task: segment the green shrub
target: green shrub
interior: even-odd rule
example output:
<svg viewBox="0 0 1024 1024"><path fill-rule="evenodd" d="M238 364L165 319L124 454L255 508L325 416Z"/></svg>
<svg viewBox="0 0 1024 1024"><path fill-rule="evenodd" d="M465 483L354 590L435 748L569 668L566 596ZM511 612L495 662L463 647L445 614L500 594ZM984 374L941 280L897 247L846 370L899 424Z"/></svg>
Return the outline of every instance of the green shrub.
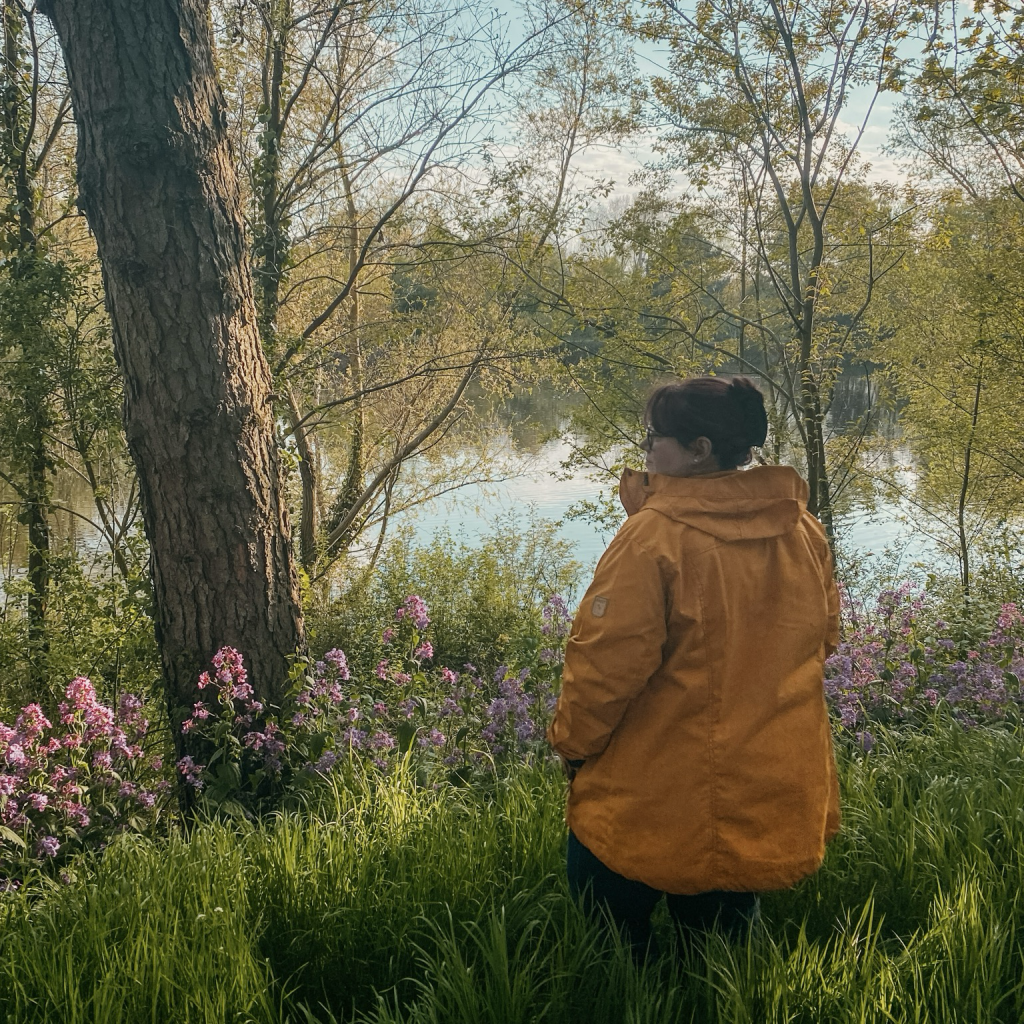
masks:
<svg viewBox="0 0 1024 1024"><path fill-rule="evenodd" d="M311 649L318 655L334 647L344 650L355 675L371 672L383 655L380 631L393 620L394 611L410 593L426 600L432 620L433 663L460 670L468 662L485 672L506 661L523 661L534 653L541 640L541 608L549 596L556 593L570 599L577 589L581 568L571 557L572 545L558 537L555 523L510 517L497 523L493 532L474 545L457 540L446 530L425 545L415 544L409 531L394 538L369 576L352 565L349 586L328 603L314 604L307 615Z"/></svg>
<svg viewBox="0 0 1024 1024"><path fill-rule="evenodd" d="M127 547L129 575L126 579L108 557L65 552L51 556L51 578L45 635L36 650L30 648L25 610L28 590L24 581L5 582L5 611L0 614L0 721L31 700L53 711L68 682L77 675L89 676L102 700L114 704L124 691L156 697L157 708L164 703L158 688L160 674L159 657L153 629L151 591L145 563L146 551L144 539L136 535Z"/></svg>

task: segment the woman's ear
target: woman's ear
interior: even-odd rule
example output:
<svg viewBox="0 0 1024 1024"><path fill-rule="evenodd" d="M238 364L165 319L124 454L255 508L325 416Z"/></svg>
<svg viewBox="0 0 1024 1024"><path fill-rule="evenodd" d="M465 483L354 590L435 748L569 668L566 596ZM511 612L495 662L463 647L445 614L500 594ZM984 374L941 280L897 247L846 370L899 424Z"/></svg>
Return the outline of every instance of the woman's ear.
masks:
<svg viewBox="0 0 1024 1024"><path fill-rule="evenodd" d="M705 462L712 456L712 443L706 436L700 436L687 446L695 462Z"/></svg>

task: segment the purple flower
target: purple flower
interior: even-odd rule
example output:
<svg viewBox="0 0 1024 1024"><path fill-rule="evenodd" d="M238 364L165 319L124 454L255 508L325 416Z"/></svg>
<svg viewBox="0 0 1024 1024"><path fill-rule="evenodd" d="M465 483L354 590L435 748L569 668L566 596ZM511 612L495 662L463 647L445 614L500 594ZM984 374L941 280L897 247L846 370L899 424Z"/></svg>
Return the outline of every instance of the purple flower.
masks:
<svg viewBox="0 0 1024 1024"><path fill-rule="evenodd" d="M350 677L350 671L347 662L346 655L340 649L332 649L324 654L324 661L330 663L335 669L340 680L348 680Z"/></svg>
<svg viewBox="0 0 1024 1024"><path fill-rule="evenodd" d="M866 730L855 733L855 738L864 751L867 753L871 751L875 744L875 738L870 731Z"/></svg>
<svg viewBox="0 0 1024 1024"><path fill-rule="evenodd" d="M202 790L204 783L201 774L205 767L194 762L191 756L186 755L178 761L176 767L187 783L197 790Z"/></svg>
<svg viewBox="0 0 1024 1024"><path fill-rule="evenodd" d="M396 612L396 621L400 621L406 618L410 619L418 630L425 629L430 623L427 605L419 596L409 594Z"/></svg>
<svg viewBox="0 0 1024 1024"><path fill-rule="evenodd" d="M60 844L57 838L53 836L43 836L38 841L36 845L36 855L40 857L44 856L51 858L56 856L60 848Z"/></svg>
<svg viewBox="0 0 1024 1024"><path fill-rule="evenodd" d="M361 749L365 744L367 736L366 732L355 728L350 728L343 733L341 738L343 742L356 749Z"/></svg>

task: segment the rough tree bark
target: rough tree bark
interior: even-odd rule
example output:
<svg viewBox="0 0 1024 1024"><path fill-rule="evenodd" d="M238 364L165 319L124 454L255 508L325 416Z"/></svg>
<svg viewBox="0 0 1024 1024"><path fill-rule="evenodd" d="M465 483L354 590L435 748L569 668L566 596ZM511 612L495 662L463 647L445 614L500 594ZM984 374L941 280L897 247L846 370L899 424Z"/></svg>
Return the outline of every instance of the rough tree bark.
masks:
<svg viewBox="0 0 1024 1024"><path fill-rule="evenodd" d="M218 647L229 643L243 653L257 695L274 703L282 696L288 657L303 642L302 620L271 409L271 377L261 346L234 165L227 140L224 102L215 74L207 6L202 0L49 0L39 5L55 25L64 53L78 128L79 200L97 240L118 360L125 377L124 419L128 444L138 470L151 556L157 629L172 721L195 700L197 675Z"/></svg>

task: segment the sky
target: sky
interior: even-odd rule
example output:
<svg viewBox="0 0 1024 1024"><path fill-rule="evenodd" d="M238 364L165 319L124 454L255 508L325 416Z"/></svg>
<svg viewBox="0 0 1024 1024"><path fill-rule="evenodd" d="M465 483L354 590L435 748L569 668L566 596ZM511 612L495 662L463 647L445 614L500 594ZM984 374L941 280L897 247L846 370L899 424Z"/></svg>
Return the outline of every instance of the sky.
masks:
<svg viewBox="0 0 1024 1024"><path fill-rule="evenodd" d="M576 162L577 169L585 175L614 181L613 198L634 195L639 188L630 185L631 177L657 158L650 139L634 139L621 146L596 146L583 153ZM894 93L879 95L870 111L867 124L858 149L862 161L869 166L865 177L873 183L905 181L906 175L892 155L884 152L894 105L898 98ZM840 127L850 139L854 137L868 110L873 90L865 87L853 90ZM665 70L667 51L649 43L640 43L633 46L638 71L645 77ZM516 6L514 0L503 0L496 6L513 11Z"/></svg>

